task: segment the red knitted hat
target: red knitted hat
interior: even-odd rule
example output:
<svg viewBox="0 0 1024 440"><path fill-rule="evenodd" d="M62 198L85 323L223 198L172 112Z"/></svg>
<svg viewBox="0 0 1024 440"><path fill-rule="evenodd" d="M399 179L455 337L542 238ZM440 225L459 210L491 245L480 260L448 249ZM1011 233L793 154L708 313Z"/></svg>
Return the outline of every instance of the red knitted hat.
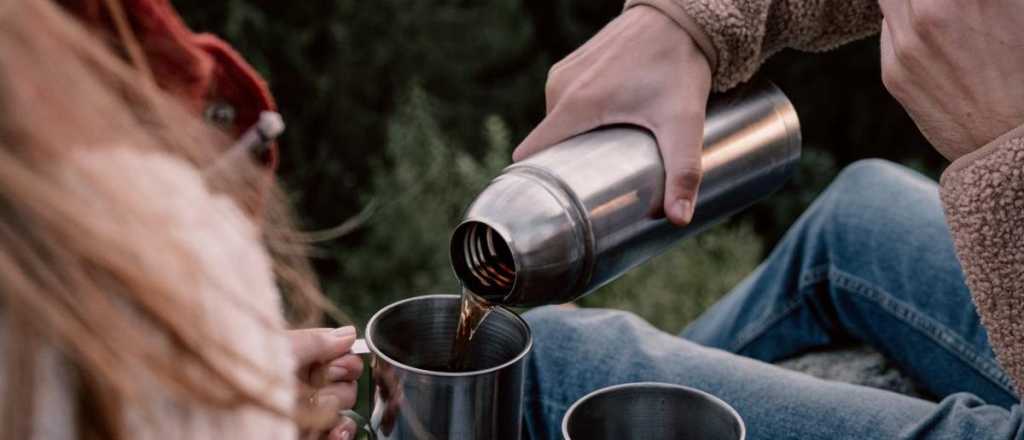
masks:
<svg viewBox="0 0 1024 440"><path fill-rule="evenodd" d="M158 85L165 90L180 97L199 114L219 109L235 116L227 124L236 136L257 122L260 111L276 111L276 105L267 84L253 68L226 42L210 34L195 34L185 24L168 0L119 0L135 35L141 44ZM87 23L108 34L112 38L116 37L115 25L103 0L60 0L66 8ZM277 165L277 147L275 142L261 160L272 170Z"/></svg>

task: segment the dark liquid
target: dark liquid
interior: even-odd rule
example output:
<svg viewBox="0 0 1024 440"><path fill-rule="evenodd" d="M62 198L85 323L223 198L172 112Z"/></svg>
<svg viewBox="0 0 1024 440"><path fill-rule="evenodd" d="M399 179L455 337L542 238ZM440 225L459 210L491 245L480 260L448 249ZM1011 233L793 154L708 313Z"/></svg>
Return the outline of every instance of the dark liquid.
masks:
<svg viewBox="0 0 1024 440"><path fill-rule="evenodd" d="M473 336L485 319L495 306L467 289L463 289L460 304L459 320L453 341L448 370L454 372L469 370L471 361L469 353Z"/></svg>

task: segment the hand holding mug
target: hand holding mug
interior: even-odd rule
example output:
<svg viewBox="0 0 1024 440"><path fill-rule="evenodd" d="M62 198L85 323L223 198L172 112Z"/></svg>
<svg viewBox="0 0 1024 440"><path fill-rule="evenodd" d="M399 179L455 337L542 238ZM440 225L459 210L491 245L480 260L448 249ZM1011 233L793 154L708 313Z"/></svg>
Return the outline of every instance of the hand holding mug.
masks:
<svg viewBox="0 0 1024 440"><path fill-rule="evenodd" d="M335 329L318 328L289 331L289 335L298 365L297 376L299 380L299 395L300 403L325 414L331 415L324 425L303 435L303 439L351 440L355 438L357 428L355 422L345 417L336 416L340 411L353 408L357 398L357 381L362 372L363 364L359 356L351 353L352 346L356 339L355 327L348 326Z"/></svg>

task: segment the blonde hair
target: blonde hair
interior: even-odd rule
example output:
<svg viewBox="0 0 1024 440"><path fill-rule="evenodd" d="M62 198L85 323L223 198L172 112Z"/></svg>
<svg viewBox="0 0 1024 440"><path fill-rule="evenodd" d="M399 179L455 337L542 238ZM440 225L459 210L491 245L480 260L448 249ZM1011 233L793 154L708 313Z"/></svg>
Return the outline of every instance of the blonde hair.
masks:
<svg viewBox="0 0 1024 440"><path fill-rule="evenodd" d="M117 176L83 175L93 199L107 202L107 215L87 208L79 197L81 187L71 188L59 178L57 164L74 151L98 150L116 145L174 155L201 170L213 162L231 140L158 89L138 62L131 64L50 0L0 1L0 316L4 317L0 336L7 338L6 364L1 369L6 390L0 428L6 438L29 438L36 381L26 379L42 346L56 346L78 373L82 416L78 428L82 438L124 438L121 409L137 398L138 372L143 371L183 397L226 409L250 404L285 417L295 417L234 381L237 376L212 360L232 350L215 342L208 329L193 325L195 307L179 299L189 297L189 284L175 282L156 268L140 265L132 256L142 252L160 252L183 267L202 272L167 232L155 229L144 236L111 233L109 214L133 210L118 193L131 190L115 184ZM327 307L305 258L305 247L290 227L290 216L266 171L253 161L241 160L229 170L207 178L209 187L232 198L261 226L291 322L301 325L316 323ZM153 356L148 340L132 330L141 318L160 330L175 352L173 366L162 356ZM120 50L139 57L130 40ZM183 374L182 364L201 374Z"/></svg>

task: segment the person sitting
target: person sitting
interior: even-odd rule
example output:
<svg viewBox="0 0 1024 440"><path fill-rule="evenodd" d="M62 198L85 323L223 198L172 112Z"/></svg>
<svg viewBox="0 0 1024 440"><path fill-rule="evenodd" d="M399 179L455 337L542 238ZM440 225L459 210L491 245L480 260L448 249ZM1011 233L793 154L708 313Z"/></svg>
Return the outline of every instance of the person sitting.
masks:
<svg viewBox="0 0 1024 440"><path fill-rule="evenodd" d="M0 437L7 439L352 439L356 424L337 413L354 405L363 362L349 351L356 337L355 328L287 330L317 323L326 305L301 251L282 198L269 174L274 148L255 148L257 156L226 149L273 104L265 84L237 54L215 37L190 33L165 0L37 1L0 3L0 362L0 388L4 391Z"/></svg>
<svg viewBox="0 0 1024 440"><path fill-rule="evenodd" d="M953 162L938 184L906 168L880 160L861 161L846 168L802 216L757 269L678 336L661 332L634 315L618 311L545 307L526 313L536 341L527 376L527 429L532 439L559 439L561 417L575 400L596 389L625 382L658 381L690 385L724 398L745 418L750 439L904 438L909 439L1024 439L1024 417L1020 405L1024 374L1024 128L1024 35L1024 3L905 0L806 1L802 0L629 0L625 12L550 71L546 91L548 115L514 152L517 161L571 136L608 124L633 124L653 132L667 167L664 211L671 221L684 226L692 217L700 179L700 155L704 109L710 90L726 90L751 77L766 58L784 48L823 50L881 31L882 80L938 151ZM865 343L886 355L939 401L933 402L877 389L817 379L770 364L800 353L853 341Z"/></svg>

